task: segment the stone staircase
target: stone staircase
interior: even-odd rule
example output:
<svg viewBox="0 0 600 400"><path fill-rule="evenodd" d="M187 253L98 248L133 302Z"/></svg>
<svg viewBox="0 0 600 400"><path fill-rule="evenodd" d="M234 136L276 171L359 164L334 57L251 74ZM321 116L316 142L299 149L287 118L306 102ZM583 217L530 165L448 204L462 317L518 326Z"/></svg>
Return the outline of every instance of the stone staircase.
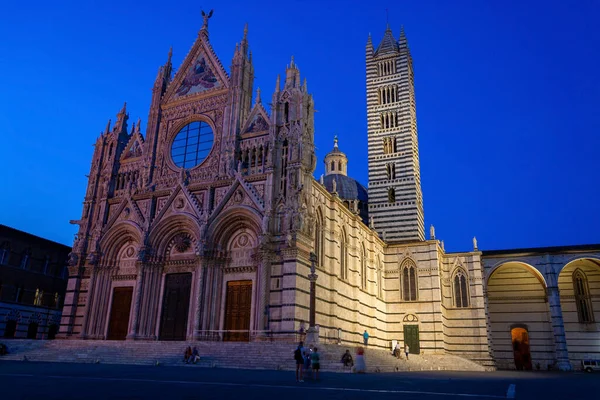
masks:
<svg viewBox="0 0 600 400"><path fill-rule="evenodd" d="M200 363L189 367L237 368L252 369L293 370L296 366L292 355L296 345L292 343L270 342L161 342L124 341L60 340L47 341L14 339L3 342L8 346L9 354L2 356L0 360L27 360L32 361L117 364L187 366L182 360L186 346L197 347L201 357ZM368 372L422 371L439 370L472 371L484 371L486 368L472 361L453 355L410 355L408 360L394 358L388 351L377 349L365 349L365 358ZM332 372L350 372L349 368L345 368L340 362L342 354L348 348L354 356L354 348L328 344L318 344L321 357L321 370Z"/></svg>

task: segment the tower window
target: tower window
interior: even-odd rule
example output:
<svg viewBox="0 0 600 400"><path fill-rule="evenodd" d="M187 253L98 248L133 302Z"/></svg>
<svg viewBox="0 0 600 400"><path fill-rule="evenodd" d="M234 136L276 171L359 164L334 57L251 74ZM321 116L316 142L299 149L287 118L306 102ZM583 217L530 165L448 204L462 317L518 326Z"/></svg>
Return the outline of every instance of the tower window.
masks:
<svg viewBox="0 0 600 400"><path fill-rule="evenodd" d="M284 106L284 116L286 124L288 121L289 123L289 104L287 101Z"/></svg>
<svg viewBox="0 0 600 400"><path fill-rule="evenodd" d="M396 178L395 171L395 163L387 163L386 166L387 179L391 180Z"/></svg>
<svg viewBox="0 0 600 400"><path fill-rule="evenodd" d="M594 316L587 278L583 271L577 269L573 275L574 292L578 316L580 323L594 323Z"/></svg>
<svg viewBox="0 0 600 400"><path fill-rule="evenodd" d="M388 188L388 202L391 203L395 203L396 201L395 189L393 188Z"/></svg>
<svg viewBox="0 0 600 400"><path fill-rule="evenodd" d="M333 161L331 161L331 171L334 171L335 169L335 162Z"/></svg>
<svg viewBox="0 0 600 400"><path fill-rule="evenodd" d="M338 171L342 171L342 164L340 160L338 163Z"/></svg>

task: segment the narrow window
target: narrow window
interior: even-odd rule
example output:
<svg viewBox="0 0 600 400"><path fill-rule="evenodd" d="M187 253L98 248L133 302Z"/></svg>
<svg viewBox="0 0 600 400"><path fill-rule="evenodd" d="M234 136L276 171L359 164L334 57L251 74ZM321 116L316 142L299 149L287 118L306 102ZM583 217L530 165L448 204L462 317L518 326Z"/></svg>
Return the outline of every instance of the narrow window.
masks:
<svg viewBox="0 0 600 400"><path fill-rule="evenodd" d="M577 269L573 275L574 292L579 321L581 323L594 323L594 316L587 278L583 271Z"/></svg>
<svg viewBox="0 0 600 400"><path fill-rule="evenodd" d="M331 171L334 171L335 169L335 162L333 161L331 161Z"/></svg>
<svg viewBox="0 0 600 400"><path fill-rule="evenodd" d="M344 230L342 230L340 247L340 278L344 280L346 280L348 275L347 268L347 254L346 235Z"/></svg>
<svg viewBox="0 0 600 400"><path fill-rule="evenodd" d="M393 203L396 202L395 189L393 188L388 188L388 201L389 203Z"/></svg>
<svg viewBox="0 0 600 400"><path fill-rule="evenodd" d="M363 243L361 247L361 288L365 290L366 290L367 286L368 279L367 274L367 264L366 257L367 255L365 250L364 243Z"/></svg>
<svg viewBox="0 0 600 400"><path fill-rule="evenodd" d="M410 263L406 263L402 269L401 278L402 297L404 301L417 301L417 293L416 270L414 264Z"/></svg>
<svg viewBox="0 0 600 400"><path fill-rule="evenodd" d="M461 308L468 307L469 305L467 281L465 273L462 270L456 273L454 280L454 301L456 307Z"/></svg>
<svg viewBox="0 0 600 400"><path fill-rule="evenodd" d="M286 124L288 121L289 123L289 104L287 101L284 106L284 116Z"/></svg>

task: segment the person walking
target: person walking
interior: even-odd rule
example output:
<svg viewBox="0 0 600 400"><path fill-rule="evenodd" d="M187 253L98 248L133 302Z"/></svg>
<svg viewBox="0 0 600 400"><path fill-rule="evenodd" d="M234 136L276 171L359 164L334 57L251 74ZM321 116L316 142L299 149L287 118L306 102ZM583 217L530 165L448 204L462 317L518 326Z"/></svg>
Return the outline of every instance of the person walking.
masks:
<svg viewBox="0 0 600 400"><path fill-rule="evenodd" d="M304 356L303 358L304 351L303 342L299 342L297 349L294 352L294 358L296 365L296 382L304 382L303 377Z"/></svg>
<svg viewBox="0 0 600 400"><path fill-rule="evenodd" d="M320 355L319 355L317 347L316 346L311 354L311 363L314 374L315 380L319 379L320 359Z"/></svg>
<svg viewBox="0 0 600 400"><path fill-rule="evenodd" d="M369 335L366 329L365 330L363 334L364 344L365 348L368 344Z"/></svg>
<svg viewBox="0 0 600 400"><path fill-rule="evenodd" d="M409 351L410 349L408 344L405 344L405 352L406 358L408 361L408 357Z"/></svg>

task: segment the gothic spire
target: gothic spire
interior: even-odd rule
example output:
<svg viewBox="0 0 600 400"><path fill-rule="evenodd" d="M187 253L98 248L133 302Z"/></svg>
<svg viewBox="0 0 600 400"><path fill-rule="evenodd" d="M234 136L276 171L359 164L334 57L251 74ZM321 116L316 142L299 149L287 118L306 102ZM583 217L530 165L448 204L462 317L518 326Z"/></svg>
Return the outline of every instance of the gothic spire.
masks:
<svg viewBox="0 0 600 400"><path fill-rule="evenodd" d="M279 74L277 75L275 91L276 93L280 92L280 76Z"/></svg>
<svg viewBox="0 0 600 400"><path fill-rule="evenodd" d="M388 23L386 30L382 39L377 49L376 53L377 55L384 54L392 52L398 52L398 46Z"/></svg>

